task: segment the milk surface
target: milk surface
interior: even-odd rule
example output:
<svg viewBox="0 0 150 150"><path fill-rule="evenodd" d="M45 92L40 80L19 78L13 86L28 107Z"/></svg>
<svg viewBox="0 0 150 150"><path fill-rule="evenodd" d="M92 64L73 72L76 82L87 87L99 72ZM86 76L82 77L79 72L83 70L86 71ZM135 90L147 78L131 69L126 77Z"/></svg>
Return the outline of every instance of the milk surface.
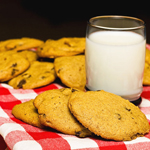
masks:
<svg viewBox="0 0 150 150"><path fill-rule="evenodd" d="M142 84L144 68L145 58L145 52L146 42L144 38L140 35L132 32L125 31L99 31L94 33L90 34L88 38L86 38L86 50L85 54L86 56L86 63L87 87L91 90L104 90L121 96L128 99L133 100L139 98L142 91Z"/></svg>

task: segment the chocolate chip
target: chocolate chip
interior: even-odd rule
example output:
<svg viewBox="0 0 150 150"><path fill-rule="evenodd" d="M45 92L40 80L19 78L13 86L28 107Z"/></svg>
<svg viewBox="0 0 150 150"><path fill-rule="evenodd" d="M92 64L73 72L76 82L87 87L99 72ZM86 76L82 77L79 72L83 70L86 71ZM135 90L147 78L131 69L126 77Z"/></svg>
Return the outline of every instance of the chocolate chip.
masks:
<svg viewBox="0 0 150 150"><path fill-rule="evenodd" d="M43 76L41 78L43 79L47 77Z"/></svg>
<svg viewBox="0 0 150 150"><path fill-rule="evenodd" d="M72 93L76 91L77 91L79 90L73 89L72 88Z"/></svg>
<svg viewBox="0 0 150 150"><path fill-rule="evenodd" d="M17 53L25 51L23 50L18 50Z"/></svg>
<svg viewBox="0 0 150 150"><path fill-rule="evenodd" d="M127 111L131 111L131 109L129 109L125 107L125 108Z"/></svg>
<svg viewBox="0 0 150 150"><path fill-rule="evenodd" d="M20 70L16 69L13 69L11 74L12 76L18 71Z"/></svg>
<svg viewBox="0 0 150 150"><path fill-rule="evenodd" d="M17 63L14 63L14 65L13 63L11 67L16 67L17 65Z"/></svg>
<svg viewBox="0 0 150 150"><path fill-rule="evenodd" d="M79 137L81 137L79 136L83 133L80 131L76 132L75 131L75 135Z"/></svg>
<svg viewBox="0 0 150 150"><path fill-rule="evenodd" d="M30 78L32 76L30 75L27 77Z"/></svg>
<svg viewBox="0 0 150 150"><path fill-rule="evenodd" d="M43 118L46 118L46 114L42 114Z"/></svg>
<svg viewBox="0 0 150 150"><path fill-rule="evenodd" d="M59 74L62 69L61 67L58 71Z"/></svg>
<svg viewBox="0 0 150 150"><path fill-rule="evenodd" d="M18 88L22 88L23 84L27 83L26 82L26 80L24 79L22 79L17 86Z"/></svg>
<svg viewBox="0 0 150 150"><path fill-rule="evenodd" d="M28 75L29 74L25 73L23 74L21 75L24 76Z"/></svg>
<svg viewBox="0 0 150 150"><path fill-rule="evenodd" d="M69 43L65 41L64 44L70 47L72 46L69 44Z"/></svg>
<svg viewBox="0 0 150 150"><path fill-rule="evenodd" d="M21 75L23 76L22 77L26 78L30 78L32 76L29 74L25 73Z"/></svg>
<svg viewBox="0 0 150 150"><path fill-rule="evenodd" d="M119 120L121 120L121 115L117 113L116 113L118 121Z"/></svg>
<svg viewBox="0 0 150 150"><path fill-rule="evenodd" d="M132 139L136 139L134 138L139 137L143 135L142 133L138 133L134 134L131 138Z"/></svg>

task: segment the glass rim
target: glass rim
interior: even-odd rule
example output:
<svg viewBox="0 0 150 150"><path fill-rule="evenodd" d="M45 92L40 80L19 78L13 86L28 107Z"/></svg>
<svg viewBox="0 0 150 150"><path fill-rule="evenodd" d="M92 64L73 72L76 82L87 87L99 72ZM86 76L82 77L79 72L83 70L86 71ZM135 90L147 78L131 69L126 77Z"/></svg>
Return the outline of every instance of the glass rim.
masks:
<svg viewBox="0 0 150 150"><path fill-rule="evenodd" d="M127 16L113 15L106 15L102 16L98 16L90 18L88 22L89 25L96 28L108 30L120 30L120 31L135 30L145 28L145 22L141 19L134 17ZM109 27L105 26L97 25L92 24L92 21L96 19L100 19L101 18L113 18L117 19L122 18L128 19L140 22L143 24L138 26L132 27L128 27L124 28L122 27L123 28L119 27L121 28L115 27L117 28L113 27Z"/></svg>

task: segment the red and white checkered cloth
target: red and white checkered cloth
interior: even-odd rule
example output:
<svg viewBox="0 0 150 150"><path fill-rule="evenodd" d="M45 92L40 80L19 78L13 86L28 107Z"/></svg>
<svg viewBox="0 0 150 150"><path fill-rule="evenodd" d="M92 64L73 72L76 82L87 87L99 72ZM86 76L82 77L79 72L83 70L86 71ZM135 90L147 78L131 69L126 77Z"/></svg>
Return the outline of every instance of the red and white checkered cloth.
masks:
<svg viewBox="0 0 150 150"><path fill-rule="evenodd" d="M20 89L18 90L14 89L6 84L0 84L0 133L7 145L9 149L14 150L59 150L57 149L64 150L68 150L72 149L77 150L92 150L92 149L96 150L100 149L101 150L111 149L112 150L149 150L150 148L150 133L144 136L131 141L122 142L108 141L103 140L99 138L79 138L75 136L67 135L55 132L50 129L50 131L46 131L42 129L37 128L27 124L15 118L14 117L11 113L11 111L14 105L27 101L34 98L40 93L46 90L53 89L57 89L62 87L57 84L51 84L45 87L37 89L31 90L24 90ZM148 86L144 88L142 95L142 102L139 107L140 107L141 111L146 114L145 115L150 123L150 87Z"/></svg>
<svg viewBox="0 0 150 150"><path fill-rule="evenodd" d="M0 150L4 150L6 147L5 142L7 145L7 149L16 150L73 150L104 150L108 149L113 150L150 150L150 133L145 135L144 137L140 137L132 141L118 142L106 140L102 140L101 138L89 138L91 137L83 138L79 138L75 136L68 135L54 132L52 129L48 131L34 127L19 120L15 118L11 113L12 109L15 105L35 98L39 94L44 91L52 89L57 89L62 87L54 83L47 86L40 88L32 90L14 89L10 86L6 84L0 84ZM146 116L150 124L150 86L145 86L143 89L142 98L142 102L139 106L141 110Z"/></svg>

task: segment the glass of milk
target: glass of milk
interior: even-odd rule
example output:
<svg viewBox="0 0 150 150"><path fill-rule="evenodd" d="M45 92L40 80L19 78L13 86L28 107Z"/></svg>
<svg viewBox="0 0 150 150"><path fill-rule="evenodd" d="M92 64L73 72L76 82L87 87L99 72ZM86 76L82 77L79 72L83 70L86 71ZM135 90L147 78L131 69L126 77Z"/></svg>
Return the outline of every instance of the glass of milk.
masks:
<svg viewBox="0 0 150 150"><path fill-rule="evenodd" d="M126 16L99 16L90 19L87 26L86 37L86 48L85 52L86 60L86 82L87 80L86 87L90 90L103 90L119 95L128 100L133 101L139 99L143 89L142 84L144 68L145 59L146 39L146 31L144 22L140 19Z"/></svg>

